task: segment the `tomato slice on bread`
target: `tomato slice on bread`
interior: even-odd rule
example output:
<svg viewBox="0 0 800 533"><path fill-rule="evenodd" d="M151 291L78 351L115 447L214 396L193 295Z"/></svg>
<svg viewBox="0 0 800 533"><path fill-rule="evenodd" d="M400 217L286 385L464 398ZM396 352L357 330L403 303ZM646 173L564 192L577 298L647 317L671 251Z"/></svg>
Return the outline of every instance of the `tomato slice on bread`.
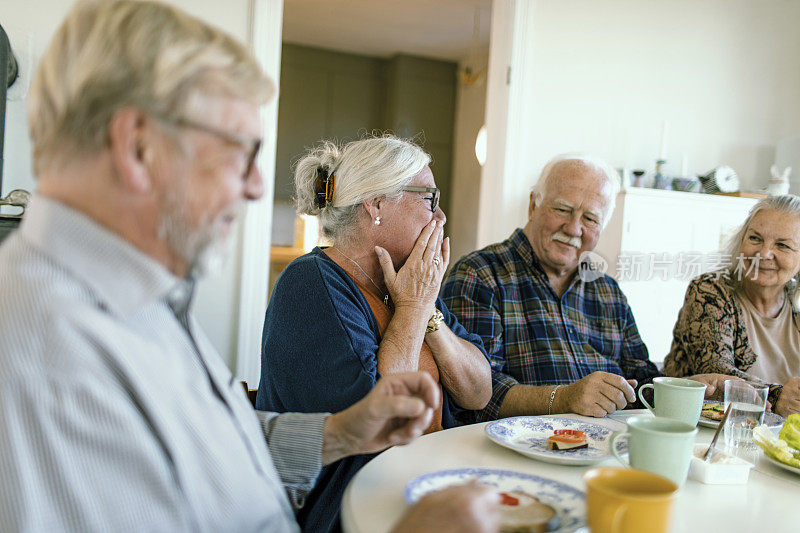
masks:
<svg viewBox="0 0 800 533"><path fill-rule="evenodd" d="M582 442L586 440L586 436L584 432L579 430L569 429L560 429L554 431L554 435L550 437L550 440L556 440L561 442L572 443Z"/></svg>
<svg viewBox="0 0 800 533"><path fill-rule="evenodd" d="M519 503L519 498L510 495L504 492L500 492L501 500L501 505L512 506L518 506L520 502Z"/></svg>
<svg viewBox="0 0 800 533"><path fill-rule="evenodd" d="M558 450L569 450L588 447L588 442L584 431L569 429L560 429L554 431L554 434L548 438L547 445L549 449Z"/></svg>

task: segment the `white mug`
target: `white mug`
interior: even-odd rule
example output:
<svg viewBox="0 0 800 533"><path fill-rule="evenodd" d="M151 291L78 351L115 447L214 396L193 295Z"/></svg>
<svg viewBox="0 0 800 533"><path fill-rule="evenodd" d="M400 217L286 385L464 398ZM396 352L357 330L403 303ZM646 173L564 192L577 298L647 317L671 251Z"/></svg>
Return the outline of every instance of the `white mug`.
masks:
<svg viewBox="0 0 800 533"><path fill-rule="evenodd" d="M697 381L682 378L664 377L655 377L652 384L646 384L639 388L638 395L640 400L655 416L682 421L692 426L696 426L699 420L705 395L706 385ZM655 407L651 406L643 397L643 391L648 388L654 388Z"/></svg>

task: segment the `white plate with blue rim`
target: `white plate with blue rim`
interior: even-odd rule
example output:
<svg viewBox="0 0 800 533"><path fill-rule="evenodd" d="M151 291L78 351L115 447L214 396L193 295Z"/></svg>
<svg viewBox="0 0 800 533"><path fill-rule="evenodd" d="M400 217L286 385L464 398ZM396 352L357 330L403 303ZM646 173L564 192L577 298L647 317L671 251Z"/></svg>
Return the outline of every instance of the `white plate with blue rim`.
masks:
<svg viewBox="0 0 800 533"><path fill-rule="evenodd" d="M545 416L522 416L502 419L491 422L485 426L485 432L489 439L516 452L541 461L564 465L592 465L614 457L611 452L611 439L616 432L606 426L574 419ZM588 447L568 450L553 450L548 448L547 439L560 429L580 430L586 434ZM627 453L627 442L617 442L617 450L621 455Z"/></svg>
<svg viewBox="0 0 800 533"><path fill-rule="evenodd" d="M776 413L767 411L764 415L763 424L767 425L770 428L780 428L786 420ZM701 426L716 429L719 425L720 420L716 420L703 416L702 411L698 423ZM718 404L723 406L723 402L721 402L710 400L704 400L704 408L710 405Z"/></svg>
<svg viewBox="0 0 800 533"><path fill-rule="evenodd" d="M407 484L404 495L407 502L414 504L422 497L430 493L455 485L463 484L473 480L496 488L500 492L508 492L519 491L535 497L541 502L555 508L558 519L558 531L573 531L585 525L586 515L586 498L585 493L574 487L555 480L535 475L505 470L482 468L460 468L462 469L443 470L425 474L413 479Z"/></svg>

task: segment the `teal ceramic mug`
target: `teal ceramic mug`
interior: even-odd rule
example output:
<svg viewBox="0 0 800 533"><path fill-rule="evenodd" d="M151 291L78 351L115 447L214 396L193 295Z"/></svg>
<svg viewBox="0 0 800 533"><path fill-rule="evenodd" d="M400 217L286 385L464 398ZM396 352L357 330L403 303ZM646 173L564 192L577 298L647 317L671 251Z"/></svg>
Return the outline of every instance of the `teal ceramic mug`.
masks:
<svg viewBox="0 0 800 533"><path fill-rule="evenodd" d="M699 420L705 395L706 385L697 381L682 378L664 377L655 377L652 384L646 384L639 388L638 395L641 402L658 417L670 418L684 422L692 426L696 426ZM643 397L643 391L648 388L654 389L654 399L655 407L651 406Z"/></svg>
<svg viewBox="0 0 800 533"><path fill-rule="evenodd" d="M673 419L645 416L634 416L627 421L628 431L614 436L611 443L612 453L623 465L662 476L680 486L686 481L692 455L697 428L688 424ZM622 458L617 449L617 441L627 435L629 463Z"/></svg>

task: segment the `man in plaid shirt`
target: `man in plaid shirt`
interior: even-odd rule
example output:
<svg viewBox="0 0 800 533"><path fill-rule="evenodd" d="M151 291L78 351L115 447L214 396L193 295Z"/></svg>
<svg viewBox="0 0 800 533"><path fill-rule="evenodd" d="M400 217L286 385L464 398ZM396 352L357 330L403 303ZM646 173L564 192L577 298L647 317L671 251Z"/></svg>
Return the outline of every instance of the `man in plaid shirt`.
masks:
<svg viewBox="0 0 800 533"><path fill-rule="evenodd" d="M640 337L630 308L615 279L586 266L587 255L595 248L604 225L610 218L620 186L616 171L605 162L581 156L557 156L546 165L530 197L528 224L504 241L470 253L455 264L442 288L444 302L467 330L481 336L491 361L493 373L493 398L483 410L476 412L478 421L530 414L571 412L599 418L636 401L634 387L660 375ZM722 378L717 375L694 376L708 385L706 394L711 395Z"/></svg>

